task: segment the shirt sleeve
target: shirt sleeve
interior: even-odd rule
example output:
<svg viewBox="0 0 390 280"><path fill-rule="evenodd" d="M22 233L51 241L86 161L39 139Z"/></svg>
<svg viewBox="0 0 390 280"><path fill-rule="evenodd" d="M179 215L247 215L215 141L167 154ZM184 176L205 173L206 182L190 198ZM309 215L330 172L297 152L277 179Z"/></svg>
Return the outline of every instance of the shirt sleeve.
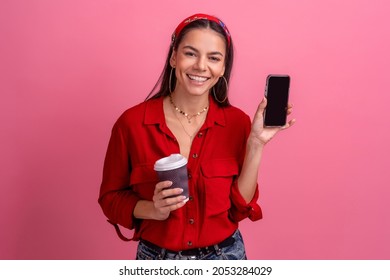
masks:
<svg viewBox="0 0 390 280"><path fill-rule="evenodd" d="M258 184L256 184L256 189L253 197L251 201L247 204L240 192L238 186L238 181L236 177L231 188L231 193L230 197L232 204L229 215L233 221L238 222L246 218L248 218L253 221L258 220L262 218L262 212L261 208L258 204L257 201L259 197L259 193ZM240 166L242 166L244 160L247 140L252 126L250 118L246 114L245 116L242 127L244 130L243 135L246 135L242 141L241 153Z"/></svg>
<svg viewBox="0 0 390 280"><path fill-rule="evenodd" d="M113 127L104 163L103 172L103 177L98 201L104 213L111 223L119 224L124 227L130 229L134 229L137 225L138 220L133 216L133 212L136 205L140 198L137 196L129 185L131 168L129 155L127 146L128 140L126 126L122 124L121 125L120 118Z"/></svg>
<svg viewBox="0 0 390 280"><path fill-rule="evenodd" d="M251 201L247 204L242 196L238 188L237 180L235 180L231 190L231 196L232 206L229 213L230 217L233 221L238 222L248 217L252 221L256 221L262 218L262 211L260 207L257 202L259 195L258 185L256 186L256 190L254 195Z"/></svg>

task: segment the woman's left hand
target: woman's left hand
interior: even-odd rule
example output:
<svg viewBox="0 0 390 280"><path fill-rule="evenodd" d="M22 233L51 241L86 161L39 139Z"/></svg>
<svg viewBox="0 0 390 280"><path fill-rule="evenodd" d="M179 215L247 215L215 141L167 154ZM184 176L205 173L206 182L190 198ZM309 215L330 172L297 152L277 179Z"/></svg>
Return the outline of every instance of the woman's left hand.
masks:
<svg viewBox="0 0 390 280"><path fill-rule="evenodd" d="M259 105L252 123L252 127L251 132L249 137L253 140L258 142L264 145L270 141L279 131L286 129L290 127L295 123L295 119L290 120L284 126L280 127L264 127L263 121L264 121L263 117L263 113L267 104L267 100L264 96L264 98ZM287 115L291 114L292 110L292 105L288 103L287 111Z"/></svg>

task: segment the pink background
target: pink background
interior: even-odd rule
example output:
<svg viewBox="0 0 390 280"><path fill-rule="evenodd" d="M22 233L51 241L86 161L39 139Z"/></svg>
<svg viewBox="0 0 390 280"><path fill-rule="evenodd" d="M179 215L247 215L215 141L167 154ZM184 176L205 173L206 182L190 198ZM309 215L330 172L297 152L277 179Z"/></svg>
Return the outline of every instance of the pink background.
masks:
<svg viewBox="0 0 390 280"><path fill-rule="evenodd" d="M266 75L270 73L289 73L292 78L291 97L297 122L295 127L282 133L267 146L260 171L261 199L265 219L255 223L244 221L241 226L250 259L390 259L390 171L389 95L390 41L389 2L385 0L274 1L214 1L34 0L1 0L0 5L0 142L0 259L133 259L137 243L125 243L118 239L113 229L106 221L97 201L104 157L112 124L125 109L142 101L160 74L167 52L171 33L181 19L198 11L220 16L230 28L235 45L236 59L230 89L231 102L252 116L263 93Z"/></svg>

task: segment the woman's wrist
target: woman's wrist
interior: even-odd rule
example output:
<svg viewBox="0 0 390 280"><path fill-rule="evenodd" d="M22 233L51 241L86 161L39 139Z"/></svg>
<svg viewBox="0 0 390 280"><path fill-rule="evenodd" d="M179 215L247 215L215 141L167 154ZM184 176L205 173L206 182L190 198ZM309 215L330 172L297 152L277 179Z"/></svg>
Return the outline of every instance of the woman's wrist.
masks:
<svg viewBox="0 0 390 280"><path fill-rule="evenodd" d="M134 217L140 219L164 220L168 217L167 216L160 213L155 207L153 201L145 200L139 200L136 205L133 212Z"/></svg>
<svg viewBox="0 0 390 280"><path fill-rule="evenodd" d="M249 149L262 150L264 147L266 143L257 137L253 135L249 135L248 139L247 140L247 150Z"/></svg>
<svg viewBox="0 0 390 280"><path fill-rule="evenodd" d="M136 205L133 212L134 217L140 219L156 219L156 213L155 208L152 201L144 200L139 200Z"/></svg>

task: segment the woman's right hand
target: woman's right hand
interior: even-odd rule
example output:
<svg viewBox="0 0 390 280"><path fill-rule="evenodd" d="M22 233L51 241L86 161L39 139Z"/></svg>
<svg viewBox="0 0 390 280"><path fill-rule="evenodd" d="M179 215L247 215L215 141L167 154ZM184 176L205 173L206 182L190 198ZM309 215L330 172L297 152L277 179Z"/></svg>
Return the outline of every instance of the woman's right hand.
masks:
<svg viewBox="0 0 390 280"><path fill-rule="evenodd" d="M184 196L180 195L183 191L183 189L179 188L170 189L172 182L170 181L164 181L157 183L154 192L153 199L153 203L155 211L155 216L154 214L156 220L164 220L168 218L170 214L170 212L178 209L184 206L189 199ZM174 196L176 197L169 197Z"/></svg>

